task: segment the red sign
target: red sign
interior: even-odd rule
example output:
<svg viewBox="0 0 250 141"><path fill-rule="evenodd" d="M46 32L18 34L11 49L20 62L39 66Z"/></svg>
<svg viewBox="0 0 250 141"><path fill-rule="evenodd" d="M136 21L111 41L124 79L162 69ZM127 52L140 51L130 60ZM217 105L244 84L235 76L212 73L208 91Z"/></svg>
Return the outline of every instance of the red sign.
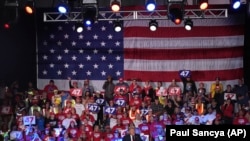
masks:
<svg viewBox="0 0 250 141"><path fill-rule="evenodd" d="M170 87L169 90L169 95L180 95L181 93L181 88L179 87Z"/></svg>
<svg viewBox="0 0 250 141"><path fill-rule="evenodd" d="M70 91L71 96L73 96L77 97L82 96L82 89L76 88L72 89Z"/></svg>
<svg viewBox="0 0 250 141"><path fill-rule="evenodd" d="M167 91L164 87L160 87L156 92L156 96L167 96L167 94L168 96Z"/></svg>

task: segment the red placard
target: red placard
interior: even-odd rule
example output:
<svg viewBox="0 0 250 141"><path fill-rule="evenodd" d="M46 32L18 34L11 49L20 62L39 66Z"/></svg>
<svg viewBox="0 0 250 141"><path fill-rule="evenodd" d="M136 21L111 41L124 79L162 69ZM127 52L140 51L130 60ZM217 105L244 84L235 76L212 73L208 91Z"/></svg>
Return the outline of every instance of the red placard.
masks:
<svg viewBox="0 0 250 141"><path fill-rule="evenodd" d="M170 87L169 90L169 95L180 95L181 93L181 88L179 87Z"/></svg>
<svg viewBox="0 0 250 141"><path fill-rule="evenodd" d="M156 96L167 96L168 95L167 91L164 87L160 87L157 91L156 89Z"/></svg>
<svg viewBox="0 0 250 141"><path fill-rule="evenodd" d="M76 88L74 88L70 90L71 97L72 96L73 96L77 97L82 96L82 89Z"/></svg>

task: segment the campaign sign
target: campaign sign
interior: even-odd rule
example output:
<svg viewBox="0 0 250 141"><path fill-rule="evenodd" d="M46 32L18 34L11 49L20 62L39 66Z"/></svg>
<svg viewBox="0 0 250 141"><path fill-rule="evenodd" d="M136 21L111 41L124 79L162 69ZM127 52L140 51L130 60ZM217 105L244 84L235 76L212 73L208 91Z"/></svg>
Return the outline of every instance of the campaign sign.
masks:
<svg viewBox="0 0 250 141"><path fill-rule="evenodd" d="M122 91L126 92L126 88L127 89L125 85L124 86L120 85L122 86L116 86L114 91L116 92L114 93L120 93L120 90L124 90Z"/></svg>
<svg viewBox="0 0 250 141"><path fill-rule="evenodd" d="M114 102L119 106L123 106L122 107L126 105L126 103L124 99L118 99Z"/></svg>
<svg viewBox="0 0 250 141"><path fill-rule="evenodd" d="M23 139L23 135L22 131L11 131L10 134L10 140L22 140Z"/></svg>
<svg viewBox="0 0 250 141"><path fill-rule="evenodd" d="M167 92L165 88L164 87L160 87L160 89L156 91L156 96L167 96Z"/></svg>
<svg viewBox="0 0 250 141"><path fill-rule="evenodd" d="M234 93L224 93L224 100L231 99L232 100L236 100L236 94Z"/></svg>
<svg viewBox="0 0 250 141"><path fill-rule="evenodd" d="M96 113L99 112L100 108L99 105L95 104L88 104L88 107L89 111L94 112L92 113Z"/></svg>
<svg viewBox="0 0 250 141"><path fill-rule="evenodd" d="M180 70L179 72L179 76L183 78L186 78L191 76L191 71L189 70Z"/></svg>
<svg viewBox="0 0 250 141"><path fill-rule="evenodd" d="M60 136L63 130L63 128L53 128L53 129L55 132L55 136L58 137Z"/></svg>
<svg viewBox="0 0 250 141"><path fill-rule="evenodd" d="M97 98L95 102L99 105L104 105L105 104L105 100L101 98L98 98L98 100Z"/></svg>
<svg viewBox="0 0 250 141"><path fill-rule="evenodd" d="M115 107L107 106L105 108L105 114L116 114L116 108Z"/></svg>
<svg viewBox="0 0 250 141"><path fill-rule="evenodd" d="M77 97L82 96L82 89L76 88L74 88L70 90L71 97L72 96L73 96Z"/></svg>
<svg viewBox="0 0 250 141"><path fill-rule="evenodd" d="M144 108L140 110L143 116L147 115L149 111L148 109Z"/></svg>
<svg viewBox="0 0 250 141"><path fill-rule="evenodd" d="M179 87L170 87L169 90L169 95L180 95L181 93L181 88Z"/></svg>
<svg viewBox="0 0 250 141"><path fill-rule="evenodd" d="M35 122L36 120L35 116L24 116L23 119L23 124L26 125L32 125L37 123Z"/></svg>

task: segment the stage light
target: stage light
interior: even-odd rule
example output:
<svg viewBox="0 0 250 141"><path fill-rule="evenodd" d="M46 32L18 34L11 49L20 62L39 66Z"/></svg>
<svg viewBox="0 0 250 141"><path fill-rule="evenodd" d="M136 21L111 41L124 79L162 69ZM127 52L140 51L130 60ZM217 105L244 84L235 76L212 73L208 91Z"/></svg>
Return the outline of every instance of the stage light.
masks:
<svg viewBox="0 0 250 141"><path fill-rule="evenodd" d="M83 23L81 22L77 22L75 25L75 31L76 29L77 33L81 33L82 32L84 27L83 28Z"/></svg>
<svg viewBox="0 0 250 141"><path fill-rule="evenodd" d="M154 0L146 0L145 5L146 5L146 9L149 11L154 11L156 7L156 1Z"/></svg>
<svg viewBox="0 0 250 141"><path fill-rule="evenodd" d="M156 31L158 27L158 22L155 20L151 20L149 23L149 29L152 31Z"/></svg>
<svg viewBox="0 0 250 141"><path fill-rule="evenodd" d="M206 10L208 7L208 0L201 0L199 1L200 7L201 10Z"/></svg>
<svg viewBox="0 0 250 141"><path fill-rule="evenodd" d="M2 26L6 29L9 29L10 28L10 24L8 23L6 23Z"/></svg>
<svg viewBox="0 0 250 141"><path fill-rule="evenodd" d="M117 12L120 11L121 3L121 1L119 0L111 0L110 3L111 9L113 12Z"/></svg>
<svg viewBox="0 0 250 141"><path fill-rule="evenodd" d="M61 1L60 3L59 3L57 7L59 12L63 14L68 13L70 8L69 7L69 6L66 1L62 0Z"/></svg>
<svg viewBox="0 0 250 141"><path fill-rule="evenodd" d="M25 7L25 12L28 14L33 14L34 12L34 1L32 0L27 0L26 4L25 2L25 6L24 9Z"/></svg>
<svg viewBox="0 0 250 141"><path fill-rule="evenodd" d="M193 25L193 21L190 19L186 19L184 22L184 26L186 30L190 31L192 29Z"/></svg>
<svg viewBox="0 0 250 141"><path fill-rule="evenodd" d="M232 3L233 9L238 9L241 5L241 1L239 0L232 0Z"/></svg>
<svg viewBox="0 0 250 141"><path fill-rule="evenodd" d="M173 22L177 25L181 23L183 18L183 14L181 10L182 9L176 8L171 8L170 10L169 17L171 20Z"/></svg>
<svg viewBox="0 0 250 141"><path fill-rule="evenodd" d="M114 21L114 31L116 32L120 32L122 29L122 25L121 21L117 20L118 21Z"/></svg>
<svg viewBox="0 0 250 141"><path fill-rule="evenodd" d="M83 21L85 26L90 26L95 22L96 18L96 14L97 12L95 7L86 7L84 14Z"/></svg>

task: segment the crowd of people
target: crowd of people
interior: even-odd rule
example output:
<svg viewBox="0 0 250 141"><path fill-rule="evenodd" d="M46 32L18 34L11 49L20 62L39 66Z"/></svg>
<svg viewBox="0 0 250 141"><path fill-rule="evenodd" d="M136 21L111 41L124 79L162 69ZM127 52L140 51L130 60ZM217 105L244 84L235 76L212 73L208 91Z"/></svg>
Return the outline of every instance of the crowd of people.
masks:
<svg viewBox="0 0 250 141"><path fill-rule="evenodd" d="M250 125L250 103L247 84L246 86L243 79L238 79L238 84L228 84L225 86L221 83L219 77L216 78L210 89L205 88L203 83L199 83L197 87L195 81L189 76L181 78L182 88L174 78L169 86L163 86L163 82L157 82L157 86L153 86L150 81L138 83L138 79L134 79L129 83L120 78L117 83L114 83L112 76L108 76L106 81L103 84L103 90L95 90L91 80L85 80L83 86L79 86L77 82L68 78L70 88L68 91L60 90L52 79L42 90L36 88L33 83L29 83L26 91L20 91L19 84L16 80L11 86L7 86L2 82L0 86L1 137L5 140L32 141L129 141L134 139L126 135L132 134L136 135L134 141L161 141L166 140L166 134L165 127L169 125L221 125L225 124L236 125Z"/></svg>

